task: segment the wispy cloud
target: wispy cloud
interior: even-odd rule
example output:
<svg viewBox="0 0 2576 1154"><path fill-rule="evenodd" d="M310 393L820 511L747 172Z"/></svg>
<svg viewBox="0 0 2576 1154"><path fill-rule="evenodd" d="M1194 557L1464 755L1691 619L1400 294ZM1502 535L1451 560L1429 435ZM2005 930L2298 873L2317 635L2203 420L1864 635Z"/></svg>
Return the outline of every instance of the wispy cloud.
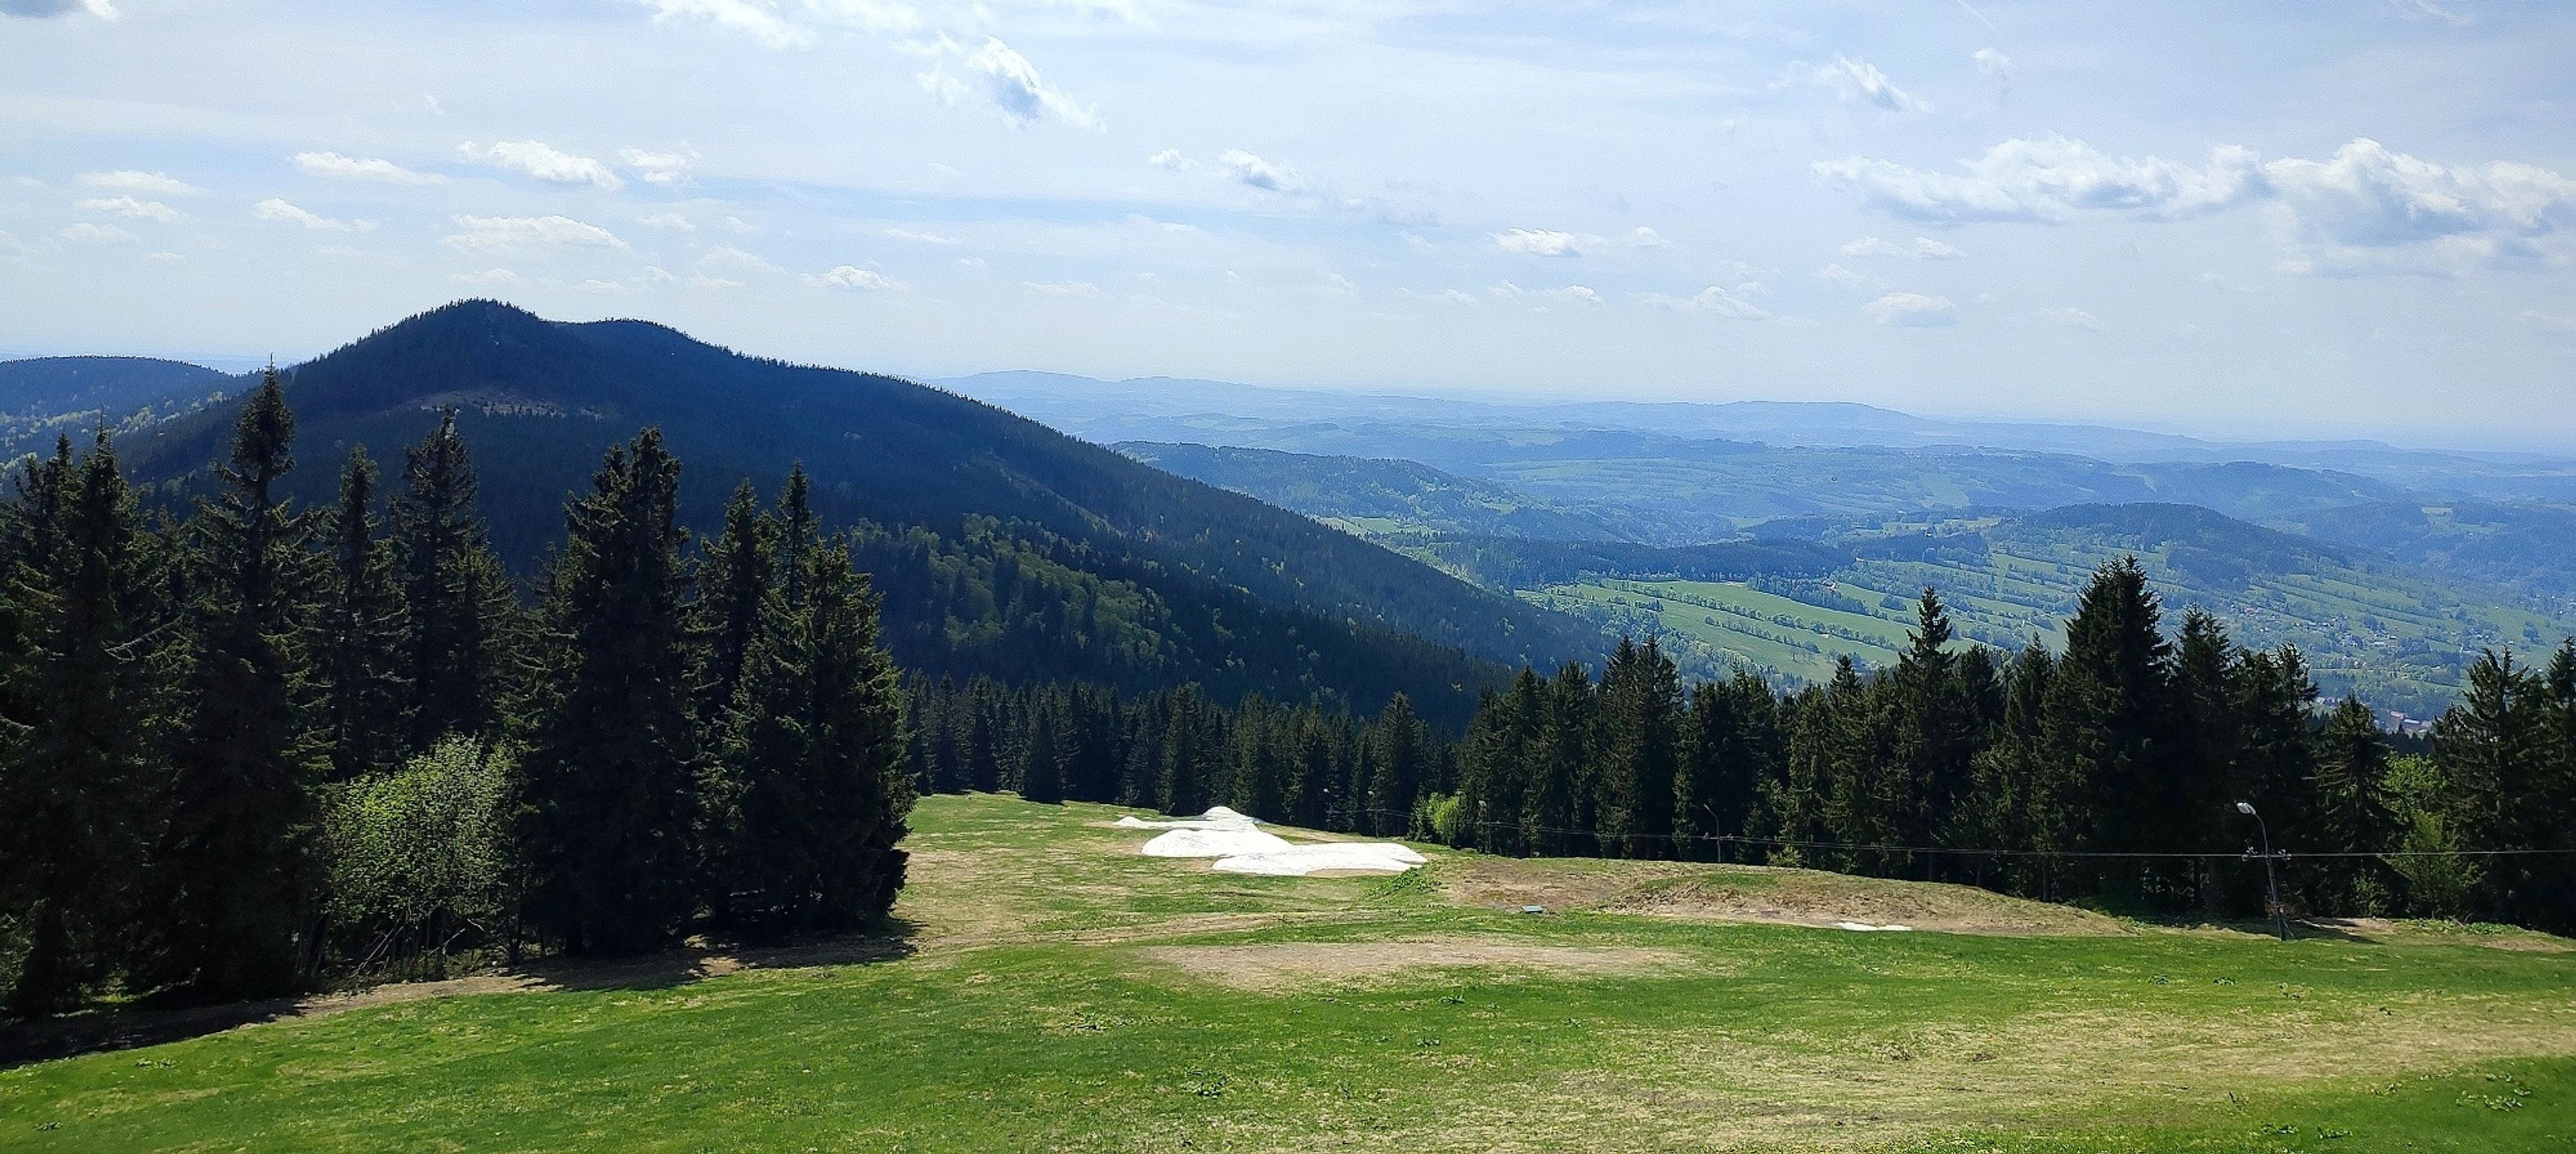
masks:
<svg viewBox="0 0 2576 1154"><path fill-rule="evenodd" d="M109 0L0 0L0 16L41 19L83 14L110 21L118 19L120 14Z"/></svg>
<svg viewBox="0 0 2576 1154"><path fill-rule="evenodd" d="M78 242L107 243L138 243L139 237L123 228L113 225L102 225L90 222L79 222L63 228L57 235L66 240Z"/></svg>
<svg viewBox="0 0 2576 1154"><path fill-rule="evenodd" d="M660 186L674 186L686 181L688 172L698 157L698 152L684 144L671 151L657 152L634 148L620 149L620 160L645 183Z"/></svg>
<svg viewBox="0 0 2576 1154"><path fill-rule="evenodd" d="M1911 243L1895 243L1873 236L1866 236L1840 246L1839 252L1846 257L1885 257L1942 260L1963 258L1966 253L1953 246L1927 237L1916 237Z"/></svg>
<svg viewBox="0 0 2576 1154"><path fill-rule="evenodd" d="M623 249L626 243L603 228L560 215L516 217L461 215L454 219L460 231L443 238L442 243L461 251L536 250L556 248L584 248Z"/></svg>
<svg viewBox="0 0 2576 1154"><path fill-rule="evenodd" d="M443 183L446 178L437 174L413 170L380 158L356 158L330 150L296 153L291 159L297 168L308 175L332 179L415 185Z"/></svg>
<svg viewBox="0 0 2576 1154"><path fill-rule="evenodd" d="M1955 324L1957 320L1957 306L1948 297L1902 292L1887 294L1863 306L1863 311L1879 324L1898 327L1943 327Z"/></svg>
<svg viewBox="0 0 2576 1154"><path fill-rule="evenodd" d="M1786 82L1809 85L1833 91L1844 100L1870 104L1890 112L1902 114L1928 113L1933 105L1899 88L1883 71L1863 60L1838 54L1822 65L1799 62L1791 64Z"/></svg>
<svg viewBox="0 0 2576 1154"><path fill-rule="evenodd" d="M81 173L76 179L84 186L167 196L190 196L202 193L203 189L159 171L116 170L112 171Z"/></svg>
<svg viewBox="0 0 2576 1154"><path fill-rule="evenodd" d="M269 198L257 203L254 214L262 220L292 223L313 230L347 231L351 227L347 222L319 215L279 198Z"/></svg>
<svg viewBox="0 0 2576 1154"><path fill-rule="evenodd" d="M460 152L468 159L554 183L588 185L612 191L622 188L625 182L604 163L594 158L564 152L540 141L529 140L479 146L469 141L460 145Z"/></svg>
<svg viewBox="0 0 2576 1154"><path fill-rule="evenodd" d="M1598 235L1539 229L1513 228L1491 235L1491 241L1497 250L1508 254L1557 258L1579 257L1600 251L1604 242Z"/></svg>
<svg viewBox="0 0 2576 1154"><path fill-rule="evenodd" d="M134 219L147 219L164 223L174 222L182 218L182 213L168 205L157 201L142 200L130 195L85 199L77 203L77 207L86 211L106 213Z"/></svg>
<svg viewBox="0 0 2576 1154"><path fill-rule="evenodd" d="M999 111L1010 122L1024 127L1052 119L1082 129L1101 131L1106 128L1096 114L1047 81L1027 58L997 38L987 37L982 45L971 50L943 35L929 51L944 58L916 78L924 88L951 104L980 101Z"/></svg>

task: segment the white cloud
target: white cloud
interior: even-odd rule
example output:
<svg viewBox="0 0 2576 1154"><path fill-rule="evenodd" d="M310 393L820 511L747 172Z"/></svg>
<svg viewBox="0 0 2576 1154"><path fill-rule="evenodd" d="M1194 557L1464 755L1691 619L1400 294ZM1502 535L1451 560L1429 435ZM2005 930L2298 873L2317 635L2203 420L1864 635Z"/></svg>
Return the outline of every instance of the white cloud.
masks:
<svg viewBox="0 0 2576 1154"><path fill-rule="evenodd" d="M2405 269L2440 272L2495 261L2540 256L2533 242L2576 227L2576 180L2538 166L2505 162L2451 168L2389 150L2374 140L2354 139L2326 160L2283 159L2264 164L2264 172L2286 211L2286 222L2297 242L2311 249L2313 262L2333 270Z"/></svg>
<svg viewBox="0 0 2576 1154"><path fill-rule="evenodd" d="M2272 204L2294 254L2279 264L2286 271L2453 271L2484 263L2538 258L2561 264L2576 260L2576 249L2547 247L2576 229L2576 180L2539 166L2507 162L2448 167L2388 149L2372 139L2354 139L2325 160L2286 158L2264 161L2242 146L2217 147L2203 166L2155 158L2112 157L2074 139L2008 140L1961 164L1963 174L1934 173L1861 157L1814 164L1817 175L1855 191L1863 201L1899 216L1948 223L1972 221L2065 221L2085 212L2116 212L2154 219L2171 219L2260 201Z"/></svg>
<svg viewBox="0 0 2576 1154"><path fill-rule="evenodd" d="M776 272L780 270L770 262L754 253L733 246L714 246L701 255L697 263L702 267L714 267L756 272Z"/></svg>
<svg viewBox="0 0 2576 1154"><path fill-rule="evenodd" d="M1070 281L1066 282L1023 282L1023 290L1030 295L1050 297L1077 298L1097 298L1103 295L1100 287L1089 282Z"/></svg>
<svg viewBox="0 0 2576 1154"><path fill-rule="evenodd" d="M149 263L166 266L173 266L185 263L185 257L180 253L168 251L156 251L144 254L142 259Z"/></svg>
<svg viewBox="0 0 2576 1154"><path fill-rule="evenodd" d="M460 152L467 158L496 167L520 172L538 179L560 184L586 184L612 191L623 187L624 182L602 162L592 158L563 152L539 141L497 142L488 146L479 146L469 141L460 145Z"/></svg>
<svg viewBox="0 0 2576 1154"><path fill-rule="evenodd" d="M822 28L835 27L874 32L902 32L920 27L919 15L908 5L877 0L640 0L654 11L656 24L695 18L750 37L769 47L780 50L809 47L818 42Z"/></svg>
<svg viewBox="0 0 2576 1154"><path fill-rule="evenodd" d="M697 226L684 214L677 212L667 212L644 215L636 218L636 222L647 227L668 231L688 232L695 231Z"/></svg>
<svg viewBox="0 0 2576 1154"><path fill-rule="evenodd" d="M698 156L695 150L683 144L676 151L659 153L635 148L621 148L619 155L624 164L646 183L661 186L672 186L683 182Z"/></svg>
<svg viewBox="0 0 2576 1154"><path fill-rule="evenodd" d="M757 235L762 231L759 226L743 220L737 216L727 214L720 223L726 230L741 235Z"/></svg>
<svg viewBox="0 0 2576 1154"><path fill-rule="evenodd" d="M115 197L86 199L77 203L78 208L87 211L108 213L134 219L148 219L164 223L176 222L182 215L179 211L162 202L141 200L129 194Z"/></svg>
<svg viewBox="0 0 2576 1154"><path fill-rule="evenodd" d="M1175 148L1165 148L1147 157L1145 163L1152 167L1179 170L1197 167L1195 162L1190 160Z"/></svg>
<svg viewBox="0 0 2576 1154"><path fill-rule="evenodd" d="M954 58L961 75L951 72L945 60L917 78L924 88L953 105L977 95L988 101L1014 124L1025 126L1050 118L1078 128L1101 131L1106 128L1094 113L1046 82L1031 62L997 38L987 37L983 45L970 53L962 45L942 35L937 48Z"/></svg>
<svg viewBox="0 0 2576 1154"><path fill-rule="evenodd" d="M1939 327L1954 324L1958 318L1955 304L1946 297L1903 292L1888 293L1864 306L1862 310L1880 324L1903 327Z"/></svg>
<svg viewBox="0 0 2576 1154"><path fill-rule="evenodd" d="M1435 251L1437 246L1431 241L1415 233L1408 231L1400 235L1409 250L1419 253L1426 253Z"/></svg>
<svg viewBox="0 0 2576 1154"><path fill-rule="evenodd" d="M272 197L259 202L255 208L255 215L262 220L287 222L301 225L307 229L345 231L351 227L347 222L321 216L279 198Z"/></svg>
<svg viewBox="0 0 2576 1154"><path fill-rule="evenodd" d="M1627 243L1631 248L1648 249L1657 249L1670 247L1671 243L1654 229L1650 227L1638 226L1627 236Z"/></svg>
<svg viewBox="0 0 2576 1154"><path fill-rule="evenodd" d="M2554 314L2531 308L2519 314L2517 319L2547 330L2561 332L2576 333L2576 314Z"/></svg>
<svg viewBox="0 0 2576 1154"><path fill-rule="evenodd" d="M1488 294L1497 299L1544 309L1549 304L1601 307L1606 303L1594 289L1581 285L1571 285L1557 289L1526 289L1506 280L1487 290Z"/></svg>
<svg viewBox="0 0 2576 1154"><path fill-rule="evenodd" d="M1843 244L1839 250L1840 254L1849 257L1893 257L1911 259L1957 259L1965 256L1963 251L1951 245L1928 238L1918 237L1910 244L1893 243L1874 236L1868 236Z"/></svg>
<svg viewBox="0 0 2576 1154"><path fill-rule="evenodd" d="M444 238L442 243L461 251L528 250L557 247L594 248L624 248L626 244L605 229L559 215L535 217L505 217L462 215L454 218L461 231Z"/></svg>
<svg viewBox="0 0 2576 1154"><path fill-rule="evenodd" d="M2053 307L2040 309L2038 314L2041 319L2069 327L2100 331L2105 327L2097 317L2082 309L2070 307Z"/></svg>
<svg viewBox="0 0 2576 1154"><path fill-rule="evenodd" d="M510 269L495 267L476 273L465 273L455 274L451 279L461 283L485 285L519 285L525 283L523 278Z"/></svg>
<svg viewBox="0 0 2576 1154"><path fill-rule="evenodd" d="M399 184L432 184L444 182L445 178L437 174L412 170L380 158L354 158L334 151L296 153L292 159L297 168L307 174L324 178L381 182Z"/></svg>
<svg viewBox="0 0 2576 1154"><path fill-rule="evenodd" d="M1790 65L1788 81L1832 90L1843 99L1865 102L1894 113L1924 113L1932 111L1932 104L1900 89L1879 69L1863 60L1838 54L1822 66L1800 62Z"/></svg>
<svg viewBox="0 0 2576 1154"><path fill-rule="evenodd" d="M1749 297L1767 294L1763 285L1749 281L1732 289L1712 284L1693 296L1679 297L1654 293L1642 294L1637 298L1641 304L1669 309L1676 312L1704 312L1729 318L1749 320L1775 320L1774 314L1752 303Z"/></svg>
<svg viewBox="0 0 2576 1154"><path fill-rule="evenodd" d="M104 20L116 20L120 14L109 0L0 0L0 16L41 19L83 13Z"/></svg>
<svg viewBox="0 0 2576 1154"><path fill-rule="evenodd" d="M1885 161L1855 157L1812 164L1815 174L1855 191L1865 202L1902 217L1949 223L1969 221L2063 221L2084 210L2125 211L2147 216L2176 217L2240 202L2259 192L2263 177L2251 150L2232 146L2214 149L2207 166L2195 167L2152 157L2140 159L2109 156L2078 140L2053 135L2042 139L2013 139L1991 147L1982 157L1962 162L1963 175L1928 172Z"/></svg>
<svg viewBox="0 0 2576 1154"><path fill-rule="evenodd" d="M1509 254L1560 258L1583 256L1599 251L1603 243L1602 238L1596 235L1547 230L1514 228L1492 235L1491 240L1497 249Z"/></svg>
<svg viewBox="0 0 2576 1154"><path fill-rule="evenodd" d="M115 225L101 225L89 222L79 222L62 229L58 234L62 239L79 242L118 243L137 243L139 238L129 231Z"/></svg>
<svg viewBox="0 0 2576 1154"><path fill-rule="evenodd" d="M958 238L935 233L917 231L900 227L891 227L886 230L886 235L892 238L909 242L939 245L955 245L962 242Z"/></svg>
<svg viewBox="0 0 2576 1154"><path fill-rule="evenodd" d="M2001 89L2009 89L2011 77L2012 63L2011 58L1991 46L1975 50L1971 55L1981 75L1994 83Z"/></svg>
<svg viewBox="0 0 2576 1154"><path fill-rule="evenodd" d="M1817 278L1831 284L1843 287L1864 287L1873 283L1870 279L1859 274L1836 263L1830 263L1816 271L1813 275Z"/></svg>
<svg viewBox="0 0 2576 1154"><path fill-rule="evenodd" d="M1218 162L1242 184L1286 195L1302 195L1310 191L1312 187L1303 175L1291 166L1273 163L1242 149L1231 149L1219 155Z"/></svg>
<svg viewBox="0 0 2576 1154"><path fill-rule="evenodd" d="M203 189L158 171L117 170L113 171L82 173L76 179L84 186L170 196L184 196L202 193Z"/></svg>

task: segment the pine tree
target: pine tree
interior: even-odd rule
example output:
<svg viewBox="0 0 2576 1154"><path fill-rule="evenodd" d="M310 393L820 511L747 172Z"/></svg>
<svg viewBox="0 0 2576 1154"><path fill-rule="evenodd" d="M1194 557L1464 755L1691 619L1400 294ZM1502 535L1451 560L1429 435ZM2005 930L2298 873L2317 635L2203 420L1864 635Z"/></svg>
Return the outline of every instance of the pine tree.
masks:
<svg viewBox="0 0 2576 1154"><path fill-rule="evenodd" d="M2370 709L2355 697L2347 696L2329 715L2318 736L2314 795L2318 804L2314 817L2320 848L2332 852L2360 854L2384 853L2396 848L2399 830L2387 792L2391 750ZM2331 876L2325 880L2328 900L2336 912L2364 915L2388 914L2397 883L2381 859L2357 858L2333 862Z"/></svg>
<svg viewBox="0 0 2576 1154"><path fill-rule="evenodd" d="M53 462L29 468L11 513L10 598L29 646L13 655L5 698L14 712L0 746L0 883L11 895L24 945L7 1009L24 1017L71 1009L85 988L115 975L142 936L145 873L165 809L166 767L162 757L167 691L160 646L165 580L160 546L145 530L104 428L77 463L60 447Z"/></svg>
<svg viewBox="0 0 2576 1154"><path fill-rule="evenodd" d="M247 402L237 425L229 466L216 469L225 492L200 504L189 530L191 652L183 685L172 819L158 865L168 978L191 983L199 995L227 1000L280 994L297 987L308 967L302 954L318 904L313 795L323 756L304 720L308 675L297 609L309 580L303 542L305 523L277 491L290 468L294 423L278 374L272 369Z"/></svg>
<svg viewBox="0 0 2576 1154"><path fill-rule="evenodd" d="M1025 800L1045 804L1059 804L1065 800L1064 781L1065 753L1058 711L1050 700L1042 699L1030 716L1029 734L1022 748L1019 772L1021 797Z"/></svg>
<svg viewBox="0 0 2576 1154"><path fill-rule="evenodd" d="M1605 855L1651 858L1670 856L1683 703L1676 668L1652 636L1640 647L1623 638L1604 670L1601 691L1604 766L1597 795L1601 799L1597 826Z"/></svg>
<svg viewBox="0 0 2576 1154"><path fill-rule="evenodd" d="M687 575L679 555L684 533L675 522L679 463L667 453L658 430L646 429L634 442L610 449L588 494L567 506L567 539L544 611L552 660L526 754L521 844L531 870L528 914L532 925L574 951L632 952L669 942L693 910L700 859L702 761L693 710L697 658L686 619Z"/></svg>
<svg viewBox="0 0 2576 1154"><path fill-rule="evenodd" d="M2077 614L2066 625L2068 643L2051 680L2047 713L2049 757L2061 758L2077 796L2042 801L2067 823L2068 848L2087 850L2161 850L2169 847L2152 840L2128 819L2161 803L2173 762L2165 741L2171 686L2170 647L2159 631L2160 607L2135 557L2102 565L2079 599Z"/></svg>
<svg viewBox="0 0 2576 1154"><path fill-rule="evenodd" d="M722 532L708 547L697 581L702 594L696 604L700 628L708 643L707 684L702 694L702 712L712 718L733 704L749 654L758 638L761 624L771 611L768 600L778 594L775 570L779 551L777 522L761 512L754 488L747 479L738 486L726 508Z"/></svg>
<svg viewBox="0 0 2576 1154"><path fill-rule="evenodd" d="M773 606L771 623L757 631L729 720L722 758L739 800L728 874L732 886L760 896L759 930L793 933L850 929L884 917L904 879L906 853L897 848L915 795L903 760L900 692L893 663L879 642L876 604L865 577L853 571L847 540L808 538L796 559L800 607L787 611L784 597L765 599Z"/></svg>
<svg viewBox="0 0 2576 1154"><path fill-rule="evenodd" d="M2564 825L2564 815L2536 813L2534 807L2548 763L2547 684L2507 654L2488 649L2470 666L2461 700L2433 723L2431 757L2458 798L2455 835L2460 844L2477 848L2518 849L2538 847L2548 825ZM2496 860L2484 874L2476 900L2489 914L2510 919L2542 914L2539 924L2558 927L2572 920L2566 912L2533 905L2526 864L2508 858Z"/></svg>
<svg viewBox="0 0 2576 1154"><path fill-rule="evenodd" d="M1401 692L1393 695L1370 728L1368 739L1374 751L1374 775L1368 791L1369 821L1361 827L1383 836L1403 833L1419 792L1424 769L1426 734L1408 696Z"/></svg>
<svg viewBox="0 0 2576 1154"><path fill-rule="evenodd" d="M1224 752L1224 735L1211 707L1193 682L1172 693L1159 751L1159 806L1166 814L1193 815L1206 811L1213 803L1212 784Z"/></svg>
<svg viewBox="0 0 2576 1154"><path fill-rule="evenodd" d="M406 451L405 491L392 502L392 537L403 607L404 632L398 680L409 693L405 708L412 752L422 752L448 733L480 737L494 732L504 696L502 650L509 606L507 584L474 506L479 485L452 409L422 443Z"/></svg>
<svg viewBox="0 0 2576 1154"><path fill-rule="evenodd" d="M376 515L378 471L362 447L355 447L342 468L339 503L328 525L331 554L313 646L315 675L322 698L322 736L334 778L346 779L395 765L405 736L401 714L404 692L396 674L401 648L401 598L393 582L393 557Z"/></svg>

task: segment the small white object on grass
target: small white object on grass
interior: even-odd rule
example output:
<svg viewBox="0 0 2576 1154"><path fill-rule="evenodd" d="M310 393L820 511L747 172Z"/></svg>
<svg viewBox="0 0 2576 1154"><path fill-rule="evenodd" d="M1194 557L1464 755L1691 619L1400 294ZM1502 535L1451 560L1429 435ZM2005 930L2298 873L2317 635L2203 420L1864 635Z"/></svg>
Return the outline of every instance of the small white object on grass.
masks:
<svg viewBox="0 0 2576 1154"><path fill-rule="evenodd" d="M1257 828L1262 822L1227 807L1215 805L1197 818L1153 820L1124 815L1114 824L1121 828L1164 830L1145 844L1140 853L1150 857L1213 858L1212 871L1271 876L1303 876L1325 870L1343 870L1400 873L1426 863L1426 859L1409 848L1393 843L1349 843L1294 844Z"/></svg>
<svg viewBox="0 0 2576 1154"><path fill-rule="evenodd" d="M1911 927L1899 924L1877 925L1847 921L1835 922L1836 927L1844 930L1862 932L1910 932Z"/></svg>
<svg viewBox="0 0 2576 1154"><path fill-rule="evenodd" d="M1401 873L1425 863L1424 857L1404 846L1392 843L1327 843L1290 846L1283 842L1281 849L1220 857L1210 868L1217 872L1279 876L1302 876L1324 870L1345 870Z"/></svg>

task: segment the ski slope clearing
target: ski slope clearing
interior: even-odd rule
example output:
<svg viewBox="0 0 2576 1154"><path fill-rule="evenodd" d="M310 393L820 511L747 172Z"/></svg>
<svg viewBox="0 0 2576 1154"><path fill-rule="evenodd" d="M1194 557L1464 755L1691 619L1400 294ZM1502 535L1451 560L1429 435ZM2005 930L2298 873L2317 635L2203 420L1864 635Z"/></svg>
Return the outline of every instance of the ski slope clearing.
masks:
<svg viewBox="0 0 2576 1154"><path fill-rule="evenodd" d="M0 1067L0 1149L897 1149L917 1151L1382 1149L1412 1151L1733 1150L2273 1152L2548 1150L2576 1134L2576 958L2557 939L2490 928L2363 923L2310 927L2287 945L2242 928L2164 927L1869 878L1672 863L1512 861L1422 847L1427 864L1399 876L1294 877L1218 874L1143 854L1114 809L983 796L926 798L913 818L912 877L888 934L779 951L702 950L405 993L133 1049ZM1844 932L1832 922L1913 926L1912 932ZM1306 832L1264 827L1294 846ZM1549 913L1519 913L1540 892Z"/></svg>

